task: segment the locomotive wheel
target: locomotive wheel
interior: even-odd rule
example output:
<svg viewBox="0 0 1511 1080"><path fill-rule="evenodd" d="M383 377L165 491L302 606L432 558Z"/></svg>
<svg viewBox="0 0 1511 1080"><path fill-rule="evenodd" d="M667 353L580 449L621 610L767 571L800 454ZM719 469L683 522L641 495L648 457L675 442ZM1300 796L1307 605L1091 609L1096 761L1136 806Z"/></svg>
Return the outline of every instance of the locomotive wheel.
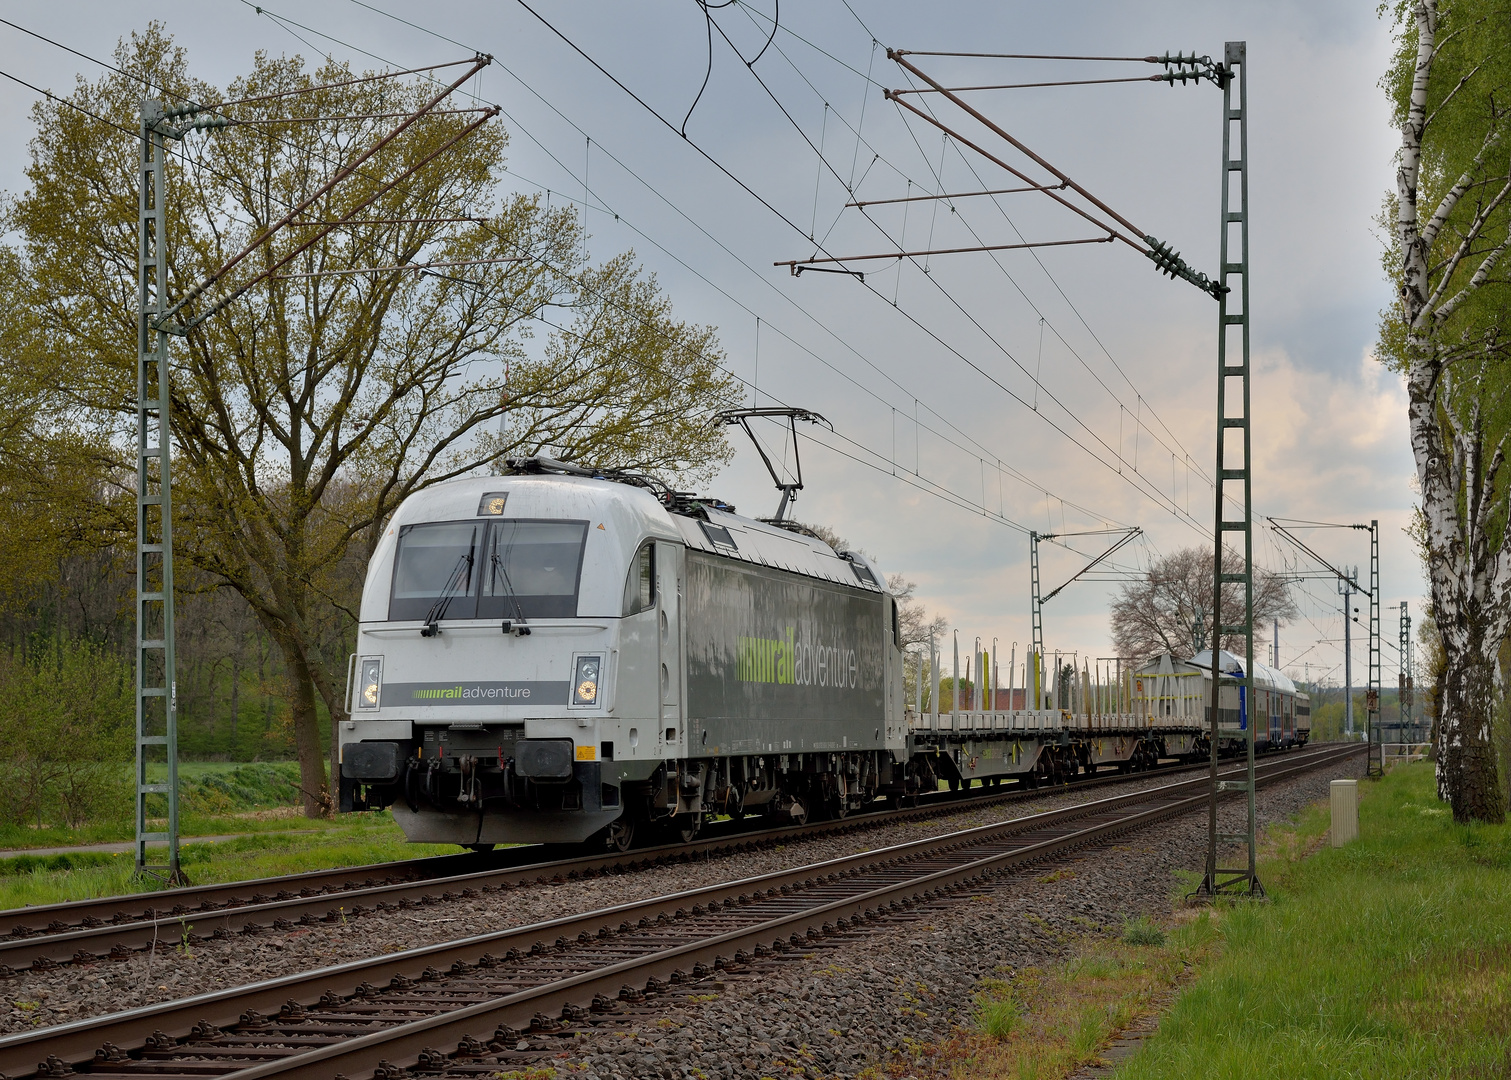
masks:
<svg viewBox="0 0 1511 1080"><path fill-rule="evenodd" d="M702 813L684 815L679 815L671 820L670 825L674 839L682 843L690 843L697 837L701 829Z"/></svg>
<svg viewBox="0 0 1511 1080"><path fill-rule="evenodd" d="M627 815L622 815L606 828L606 843L609 848L621 852L628 851L633 847L635 836L635 821Z"/></svg>

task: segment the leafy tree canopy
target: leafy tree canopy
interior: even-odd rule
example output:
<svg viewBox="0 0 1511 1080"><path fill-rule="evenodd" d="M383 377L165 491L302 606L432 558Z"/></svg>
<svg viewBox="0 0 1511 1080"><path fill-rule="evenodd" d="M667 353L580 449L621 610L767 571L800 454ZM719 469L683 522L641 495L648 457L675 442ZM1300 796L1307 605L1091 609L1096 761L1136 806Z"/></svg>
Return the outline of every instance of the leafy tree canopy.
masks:
<svg viewBox="0 0 1511 1080"><path fill-rule="evenodd" d="M431 484L491 468L502 458L547 451L558 458L701 479L729 459L728 447L708 417L737 396L712 328L677 321L667 298L628 252L593 264L575 214L504 186L506 134L495 120L449 146L478 115L457 97L379 151L180 314L185 320L312 238L318 223L356 217L308 246L288 266L173 342L171 372L177 555L245 598L285 658L308 813L327 802L317 728L317 698L333 722L344 716L344 667L362 569L387 519L405 497ZM167 296L179 300L333 177L437 89L426 80L366 80L343 64L255 54L250 72L221 90L191 75L186 54L158 24L117 46L118 73L77 84L67 106L46 99L35 106L27 189L8 202L4 224L20 242L3 254L16 275L0 338L51 380L56 419L34 433L60 447L77 431L109 459L91 475L118 486L135 482L138 117L143 97L214 104L238 123L226 130L170 143L167 167ZM454 264L424 272L380 269L418 263Z"/></svg>

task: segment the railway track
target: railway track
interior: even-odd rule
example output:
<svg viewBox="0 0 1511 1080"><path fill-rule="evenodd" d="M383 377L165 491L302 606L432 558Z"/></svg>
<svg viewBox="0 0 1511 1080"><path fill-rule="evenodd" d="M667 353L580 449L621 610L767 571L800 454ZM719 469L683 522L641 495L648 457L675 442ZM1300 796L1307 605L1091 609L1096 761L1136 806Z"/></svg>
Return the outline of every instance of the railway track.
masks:
<svg viewBox="0 0 1511 1080"><path fill-rule="evenodd" d="M208 937L223 940L238 935L366 916L400 907L467 899L481 892L505 890L536 882L562 881L789 842L801 838L855 831L917 817L1043 797L1206 769L1207 765L1174 767L1089 778L1050 788L987 790L986 794L962 796L945 793L916 807L877 811L802 826L759 829L726 827L706 839L651 848L540 861L540 847L509 849L498 853L439 856L287 876L0 911L0 978L24 969L43 971L60 964L123 958L166 939L195 945Z"/></svg>
<svg viewBox="0 0 1511 1080"><path fill-rule="evenodd" d="M601 1024L696 981L811 950L824 941L864 934L867 926L1116 835L1206 806L1208 782L1202 777L829 861L305 973L0 1039L0 1070L8 1077L70 1075L70 1069L119 1080L194 1076L323 1080L339 1075L401 1080L412 1065L429 1074L482 1077L507 1068L523 1042ZM1358 745L1288 755L1259 765L1257 783L1268 785L1360 753Z"/></svg>

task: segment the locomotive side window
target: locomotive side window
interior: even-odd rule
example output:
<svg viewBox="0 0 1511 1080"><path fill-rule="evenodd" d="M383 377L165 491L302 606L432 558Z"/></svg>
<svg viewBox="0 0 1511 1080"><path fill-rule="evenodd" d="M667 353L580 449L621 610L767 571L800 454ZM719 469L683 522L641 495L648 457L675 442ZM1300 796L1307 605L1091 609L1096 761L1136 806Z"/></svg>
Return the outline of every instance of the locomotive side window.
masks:
<svg viewBox="0 0 1511 1080"><path fill-rule="evenodd" d="M445 599L444 608L435 618L474 618L476 604L473 587L475 560L474 550L478 526L471 522L422 524L403 527L400 534L393 580L389 616L391 620L426 619Z"/></svg>
<svg viewBox="0 0 1511 1080"><path fill-rule="evenodd" d="M623 608L623 616L629 616L653 607L655 600L655 574L654 545L649 542L642 545L631 565L625 584Z"/></svg>
<svg viewBox="0 0 1511 1080"><path fill-rule="evenodd" d="M562 618L575 616L581 567L587 527L586 522L507 520L490 523L479 563L481 594L477 613L479 618Z"/></svg>

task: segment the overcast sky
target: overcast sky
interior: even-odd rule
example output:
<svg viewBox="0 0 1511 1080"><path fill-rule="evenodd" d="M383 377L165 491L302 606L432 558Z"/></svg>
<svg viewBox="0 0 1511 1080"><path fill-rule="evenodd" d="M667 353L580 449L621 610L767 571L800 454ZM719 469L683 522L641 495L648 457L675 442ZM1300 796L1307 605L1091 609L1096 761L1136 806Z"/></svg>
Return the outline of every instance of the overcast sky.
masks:
<svg viewBox="0 0 1511 1080"><path fill-rule="evenodd" d="M828 525L917 586L919 596L958 627L967 648L977 635L1021 656L1029 635L1028 530L1071 532L1140 525L1146 536L1116 559L1126 572L1184 546L1211 542L1217 304L1118 242L858 263L866 279L776 268L781 260L1092 238L1105 234L1039 193L845 207L845 203L1022 186L999 166L885 99L883 89L915 85L885 50L1133 56L1184 50L1221 58L1225 41L1245 40L1249 56L1255 513L1315 521L1380 523L1386 684L1394 682L1398 602L1420 614L1424 583L1407 537L1413 478L1402 383L1372 359L1379 310L1390 300L1375 219L1393 175L1394 137L1379 82L1390 40L1371 3L913 3L825 0L783 5L771 46L747 69L772 30L773 0L742 0L716 10L710 74L709 27L696 3L531 2L540 19L518 3L359 4L346 0L186 3L113 2L7 6L7 18L91 56L108 57L118 39L159 18L186 48L195 74L217 85L248 69L254 49L409 68L484 51L496 59L471 90L504 108L512 185L585 207L595 258L632 248L670 294L681 318L718 327L729 367L760 400L819 411L835 428L801 444L805 483L796 516ZM1214 87L1137 83L971 92L973 105L1144 232L1169 242L1209 275L1217 266L1221 92ZM1342 678L1342 623L1334 586L1317 580L1299 585L1303 619L1281 630L1281 663L1297 676ZM1145 64L912 57L923 70L953 86L1146 76L1162 69ZM1109 656L1107 609L1115 581L1078 581L1044 608L1048 648ZM102 72L96 65L0 25L3 70L60 93ZM0 187L21 190L32 91L0 84ZM735 462L709 488L745 512L769 515L778 500L754 453L739 443ZM907 99L1037 181L1047 174L935 94ZM1315 529L1301 534L1332 561L1369 567L1367 533ZM1084 564L1080 554L1043 545L1046 592ZM1292 553L1265 528L1254 535L1260 565L1286 570ZM1361 601L1353 681L1363 684L1368 606ZM1103 540L1072 541L1087 554Z"/></svg>

